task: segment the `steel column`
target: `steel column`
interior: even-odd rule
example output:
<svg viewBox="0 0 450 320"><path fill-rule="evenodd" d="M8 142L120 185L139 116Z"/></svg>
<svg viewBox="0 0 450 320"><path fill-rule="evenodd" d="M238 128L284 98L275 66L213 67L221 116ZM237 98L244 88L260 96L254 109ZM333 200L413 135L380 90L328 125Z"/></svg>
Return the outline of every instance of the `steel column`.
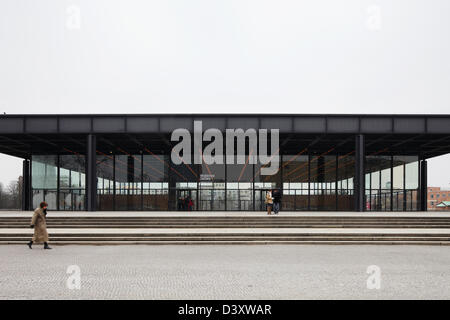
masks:
<svg viewBox="0 0 450 320"><path fill-rule="evenodd" d="M422 160L421 162L420 160L420 190L420 210L423 211L427 211L427 204L428 200L427 195L427 162L426 160Z"/></svg>
<svg viewBox="0 0 450 320"><path fill-rule="evenodd" d="M30 194L31 188L30 181L31 183L30 174L30 164L31 166L30 160L26 159L24 161L23 159L22 188L22 210L31 210L30 200L31 198Z"/></svg>
<svg viewBox="0 0 450 320"><path fill-rule="evenodd" d="M355 144L355 180L354 189L355 207L355 211L360 212L365 211L365 170L364 166L365 162L365 139L364 135L360 134L356 135Z"/></svg>
<svg viewBox="0 0 450 320"><path fill-rule="evenodd" d="M90 133L87 137L87 148L86 157L87 163L86 186L86 211L96 211L97 207L97 188L96 165L96 136Z"/></svg>

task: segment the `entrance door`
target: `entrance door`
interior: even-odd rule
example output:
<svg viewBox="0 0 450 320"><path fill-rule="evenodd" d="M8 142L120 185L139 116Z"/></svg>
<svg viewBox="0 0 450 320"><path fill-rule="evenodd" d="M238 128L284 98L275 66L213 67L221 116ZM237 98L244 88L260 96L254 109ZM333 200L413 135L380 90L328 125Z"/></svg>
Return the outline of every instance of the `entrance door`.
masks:
<svg viewBox="0 0 450 320"><path fill-rule="evenodd" d="M189 190L177 190L177 205L176 207L178 211L188 211L189 209L188 202L189 204L189 199L193 201L193 205L191 208L192 211L197 210L197 190L191 190L187 189Z"/></svg>
<svg viewBox="0 0 450 320"><path fill-rule="evenodd" d="M266 211L267 207L266 209L265 199L267 191L270 191L268 190L256 190L254 191L255 195L255 211Z"/></svg>
<svg viewBox="0 0 450 320"><path fill-rule="evenodd" d="M221 211L225 210L225 190L221 189L200 189L199 192L198 206L200 211Z"/></svg>
<svg viewBox="0 0 450 320"><path fill-rule="evenodd" d="M233 189L232 190L228 189L227 192L227 210L232 211L253 211L253 194L252 190L244 189L245 190Z"/></svg>

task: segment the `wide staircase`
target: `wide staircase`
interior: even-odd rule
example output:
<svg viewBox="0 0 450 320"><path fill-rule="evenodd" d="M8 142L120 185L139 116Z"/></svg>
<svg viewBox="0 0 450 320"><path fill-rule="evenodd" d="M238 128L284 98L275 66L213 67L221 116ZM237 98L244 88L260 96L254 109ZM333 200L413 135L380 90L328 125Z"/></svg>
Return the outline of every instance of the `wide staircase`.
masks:
<svg viewBox="0 0 450 320"><path fill-rule="evenodd" d="M158 216L148 216L130 215L105 217L105 216L66 216L48 217L47 224L51 243L56 244L272 244L382 244L423 244L446 245L450 244L450 216L437 217L411 216L406 217L386 216L270 216L247 216L243 215L229 216L166 216L162 213ZM4 217L0 216L0 244L22 244L29 240L33 230L29 228L30 216L22 216Z"/></svg>

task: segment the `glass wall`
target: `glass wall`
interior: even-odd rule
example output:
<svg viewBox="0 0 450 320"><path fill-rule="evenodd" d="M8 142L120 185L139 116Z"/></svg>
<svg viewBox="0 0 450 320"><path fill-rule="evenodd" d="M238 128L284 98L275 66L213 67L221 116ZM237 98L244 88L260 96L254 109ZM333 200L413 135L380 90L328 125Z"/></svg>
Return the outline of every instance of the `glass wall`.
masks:
<svg viewBox="0 0 450 320"><path fill-rule="evenodd" d="M254 165L246 163L248 164L230 164L226 165L226 176L227 180L226 187L226 198L227 196L226 207L228 211L241 211L254 210L253 195L253 184L252 182L254 173Z"/></svg>
<svg viewBox="0 0 450 320"><path fill-rule="evenodd" d="M193 210L197 209L203 211L222 211L226 210L225 193L225 180L226 176L225 169L225 165L213 164L209 165L204 163L198 166L199 174L199 186L197 203L194 203Z"/></svg>
<svg viewBox="0 0 450 320"><path fill-rule="evenodd" d="M76 155L60 155L59 158L60 163L59 166L60 170L59 185L59 210L85 210L85 183L86 179L85 172L85 156L78 154Z"/></svg>
<svg viewBox="0 0 450 320"><path fill-rule="evenodd" d="M51 210L85 210L85 156L80 154L74 154L72 155L33 155L31 163L32 198L33 202L33 208L37 208L42 201L47 202Z"/></svg>
<svg viewBox="0 0 450 320"><path fill-rule="evenodd" d="M355 161L354 152L350 152L350 153L343 155L338 156L337 161L337 202L337 210L344 211L353 211L355 203L354 196L354 185L355 165Z"/></svg>
<svg viewBox="0 0 450 320"><path fill-rule="evenodd" d="M123 211L146 210L168 210L169 198L169 180L167 156L152 154L148 155L136 154L125 154L117 155L97 154L97 192L98 196L97 201L98 210L119 210Z"/></svg>
<svg viewBox="0 0 450 320"><path fill-rule="evenodd" d="M336 195L337 168L336 155L326 155L324 156L311 156L310 165L310 210L336 210L337 199Z"/></svg>
<svg viewBox="0 0 450 320"><path fill-rule="evenodd" d="M366 196L367 210L372 211L415 211L419 209L418 197L419 179L419 162L418 156L366 156Z"/></svg>
<svg viewBox="0 0 450 320"><path fill-rule="evenodd" d="M46 201L51 209L57 209L57 198L58 176L58 155L33 155L32 160L32 190L33 208L37 208L42 201Z"/></svg>
<svg viewBox="0 0 450 320"><path fill-rule="evenodd" d="M141 175L142 171L142 159L141 155L115 155L115 209L125 211L141 210L142 206L142 179Z"/></svg>
<svg viewBox="0 0 450 320"><path fill-rule="evenodd" d="M405 159L404 170L405 174L404 183L405 193L404 210L409 211L414 211L419 210L420 203L419 202L419 171L420 169L419 164L419 160L418 156L406 156Z"/></svg>
<svg viewBox="0 0 450 320"><path fill-rule="evenodd" d="M300 153L296 155L282 155L279 169L274 175L268 176L261 175L262 166L258 164L202 165L173 165L169 155L156 154L149 152L142 154L107 154L97 151L97 211L122 210L126 211L147 210L254 211L262 211L266 210L265 197L267 190L282 188L282 210L291 211L321 210L326 211L354 211L354 193L355 153L339 154ZM367 155L365 165L365 177L366 211L409 211L418 210L419 180L419 156L385 155ZM37 207L41 201L47 201L52 210L85 210L86 186L86 160L84 155L76 154L64 155L33 155L32 160L32 194L33 206Z"/></svg>
<svg viewBox="0 0 450 320"><path fill-rule="evenodd" d="M143 197L143 210L168 210L169 196L169 173L168 157L164 155L146 154L143 157Z"/></svg>
<svg viewBox="0 0 450 320"><path fill-rule="evenodd" d="M114 188L115 190L114 181L114 156L110 155L102 154L97 154L96 162L97 172L97 209L103 211L109 211L114 210Z"/></svg>
<svg viewBox="0 0 450 320"><path fill-rule="evenodd" d="M282 170L283 193L282 210L309 210L309 157L306 155L284 155L282 158L281 170Z"/></svg>

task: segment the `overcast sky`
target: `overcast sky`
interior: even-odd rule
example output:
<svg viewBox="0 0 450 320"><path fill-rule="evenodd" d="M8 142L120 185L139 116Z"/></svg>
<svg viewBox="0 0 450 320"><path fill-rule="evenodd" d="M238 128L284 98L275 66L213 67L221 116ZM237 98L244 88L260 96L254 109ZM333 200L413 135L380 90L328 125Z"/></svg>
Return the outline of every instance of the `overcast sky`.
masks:
<svg viewBox="0 0 450 320"><path fill-rule="evenodd" d="M270 0L160 0L1 0L0 5L0 113L186 113L207 112L292 113L450 113L450 0ZM450 188L449 157L430 161L429 184ZM21 163L0 155L1 166L0 181L7 182L21 173Z"/></svg>

